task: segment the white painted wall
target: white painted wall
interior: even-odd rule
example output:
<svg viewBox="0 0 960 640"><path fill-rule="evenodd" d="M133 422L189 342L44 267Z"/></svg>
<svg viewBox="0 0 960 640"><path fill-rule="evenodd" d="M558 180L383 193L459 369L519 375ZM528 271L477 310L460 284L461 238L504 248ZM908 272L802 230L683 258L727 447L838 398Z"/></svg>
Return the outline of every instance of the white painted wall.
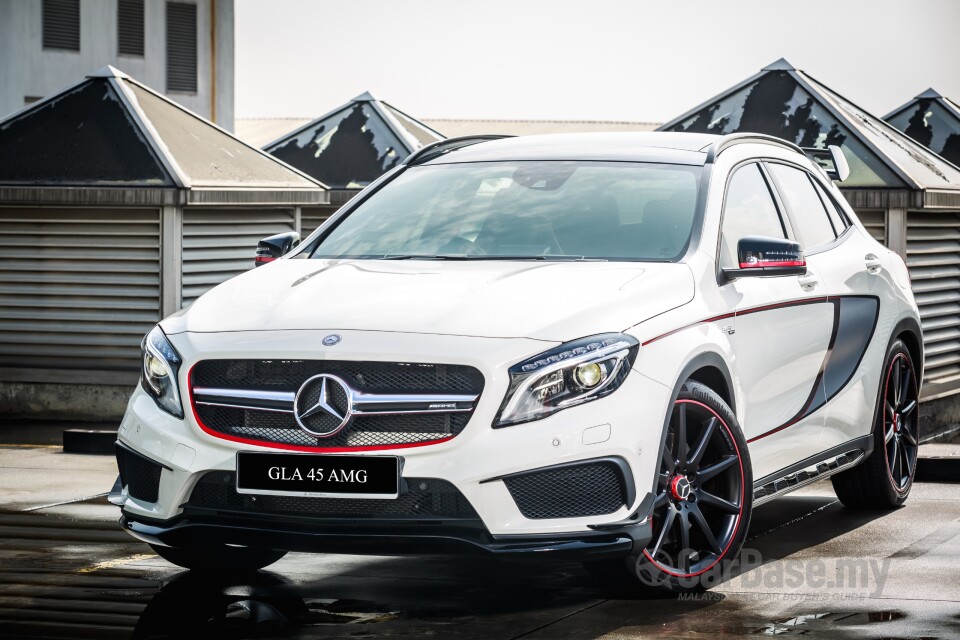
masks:
<svg viewBox="0 0 960 640"><path fill-rule="evenodd" d="M198 31L198 93L166 92L165 80L166 0L145 0L145 56L117 56L117 15L116 0L80 0L80 52L44 50L42 46L42 2L38 0L0 0L0 118L23 107L25 96L43 97L77 82L89 73L109 63L206 118L212 117L221 126L232 131L234 116L234 0L189 0L197 5ZM215 37L211 35L211 4L214 12ZM215 52L215 64L211 59L211 49ZM216 87L212 87L214 74Z"/></svg>

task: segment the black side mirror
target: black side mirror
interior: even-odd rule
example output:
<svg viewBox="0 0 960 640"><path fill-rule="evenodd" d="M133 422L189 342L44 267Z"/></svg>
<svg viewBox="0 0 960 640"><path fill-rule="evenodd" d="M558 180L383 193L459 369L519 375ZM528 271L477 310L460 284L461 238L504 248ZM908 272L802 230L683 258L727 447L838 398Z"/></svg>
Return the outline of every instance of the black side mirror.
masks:
<svg viewBox="0 0 960 640"><path fill-rule="evenodd" d="M799 244L788 239L754 236L741 238L738 243L738 258L739 268L722 270L725 278L729 280L742 277L799 275L804 275L807 270L805 258Z"/></svg>
<svg viewBox="0 0 960 640"><path fill-rule="evenodd" d="M265 238L259 241L255 256L255 266L258 267L273 261L288 253L294 248L300 244L301 238L299 233L290 231Z"/></svg>

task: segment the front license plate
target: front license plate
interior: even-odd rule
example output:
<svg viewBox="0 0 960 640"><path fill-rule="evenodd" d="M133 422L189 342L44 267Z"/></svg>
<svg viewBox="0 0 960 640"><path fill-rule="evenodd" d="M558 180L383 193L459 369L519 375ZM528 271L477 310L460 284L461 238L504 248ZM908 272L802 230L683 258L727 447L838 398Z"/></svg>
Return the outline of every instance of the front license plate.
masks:
<svg viewBox="0 0 960 640"><path fill-rule="evenodd" d="M240 494L290 495L314 497L332 497L382 499L396 498L399 493L399 458L395 456L359 456L312 454L237 452L236 490Z"/></svg>

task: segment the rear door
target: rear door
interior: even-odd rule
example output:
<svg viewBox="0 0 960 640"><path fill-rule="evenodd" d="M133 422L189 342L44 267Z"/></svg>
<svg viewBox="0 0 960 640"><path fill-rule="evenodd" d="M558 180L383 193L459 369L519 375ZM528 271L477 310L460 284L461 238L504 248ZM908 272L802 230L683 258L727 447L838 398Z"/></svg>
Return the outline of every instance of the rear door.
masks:
<svg viewBox="0 0 960 640"><path fill-rule="evenodd" d="M743 401L737 409L749 445L757 480L815 454L818 450L823 424L823 414L810 409L822 404L818 391L817 378L828 350L833 320L833 310L817 267L813 265L805 276L744 277L722 284L720 288L730 307L736 310L733 341L736 373ZM734 168L728 181L724 205L719 252L720 269L737 267L737 241L744 236L764 236L795 239L793 231L772 188L770 177L760 162L749 162Z"/></svg>
<svg viewBox="0 0 960 640"><path fill-rule="evenodd" d="M885 250L849 222L841 206L813 174L792 166L768 164L786 201L793 225L804 240L808 264L815 263L822 274L836 314L829 357L825 365L821 383L826 402L825 423L820 448L826 451L870 432L886 344L896 316L896 300L893 296L894 283L879 254Z"/></svg>

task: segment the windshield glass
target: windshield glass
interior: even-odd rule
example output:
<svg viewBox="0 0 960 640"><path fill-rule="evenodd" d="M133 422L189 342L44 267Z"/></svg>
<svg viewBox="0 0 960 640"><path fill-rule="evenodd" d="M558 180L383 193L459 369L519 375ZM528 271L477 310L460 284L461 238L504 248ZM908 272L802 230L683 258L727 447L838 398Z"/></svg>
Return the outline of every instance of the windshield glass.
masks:
<svg viewBox="0 0 960 640"><path fill-rule="evenodd" d="M693 226L701 167L647 163L567 161L527 161L521 162L469 163L411 167L360 204L314 248L313 258L448 259L584 259L664 261L678 260L686 248Z"/></svg>

